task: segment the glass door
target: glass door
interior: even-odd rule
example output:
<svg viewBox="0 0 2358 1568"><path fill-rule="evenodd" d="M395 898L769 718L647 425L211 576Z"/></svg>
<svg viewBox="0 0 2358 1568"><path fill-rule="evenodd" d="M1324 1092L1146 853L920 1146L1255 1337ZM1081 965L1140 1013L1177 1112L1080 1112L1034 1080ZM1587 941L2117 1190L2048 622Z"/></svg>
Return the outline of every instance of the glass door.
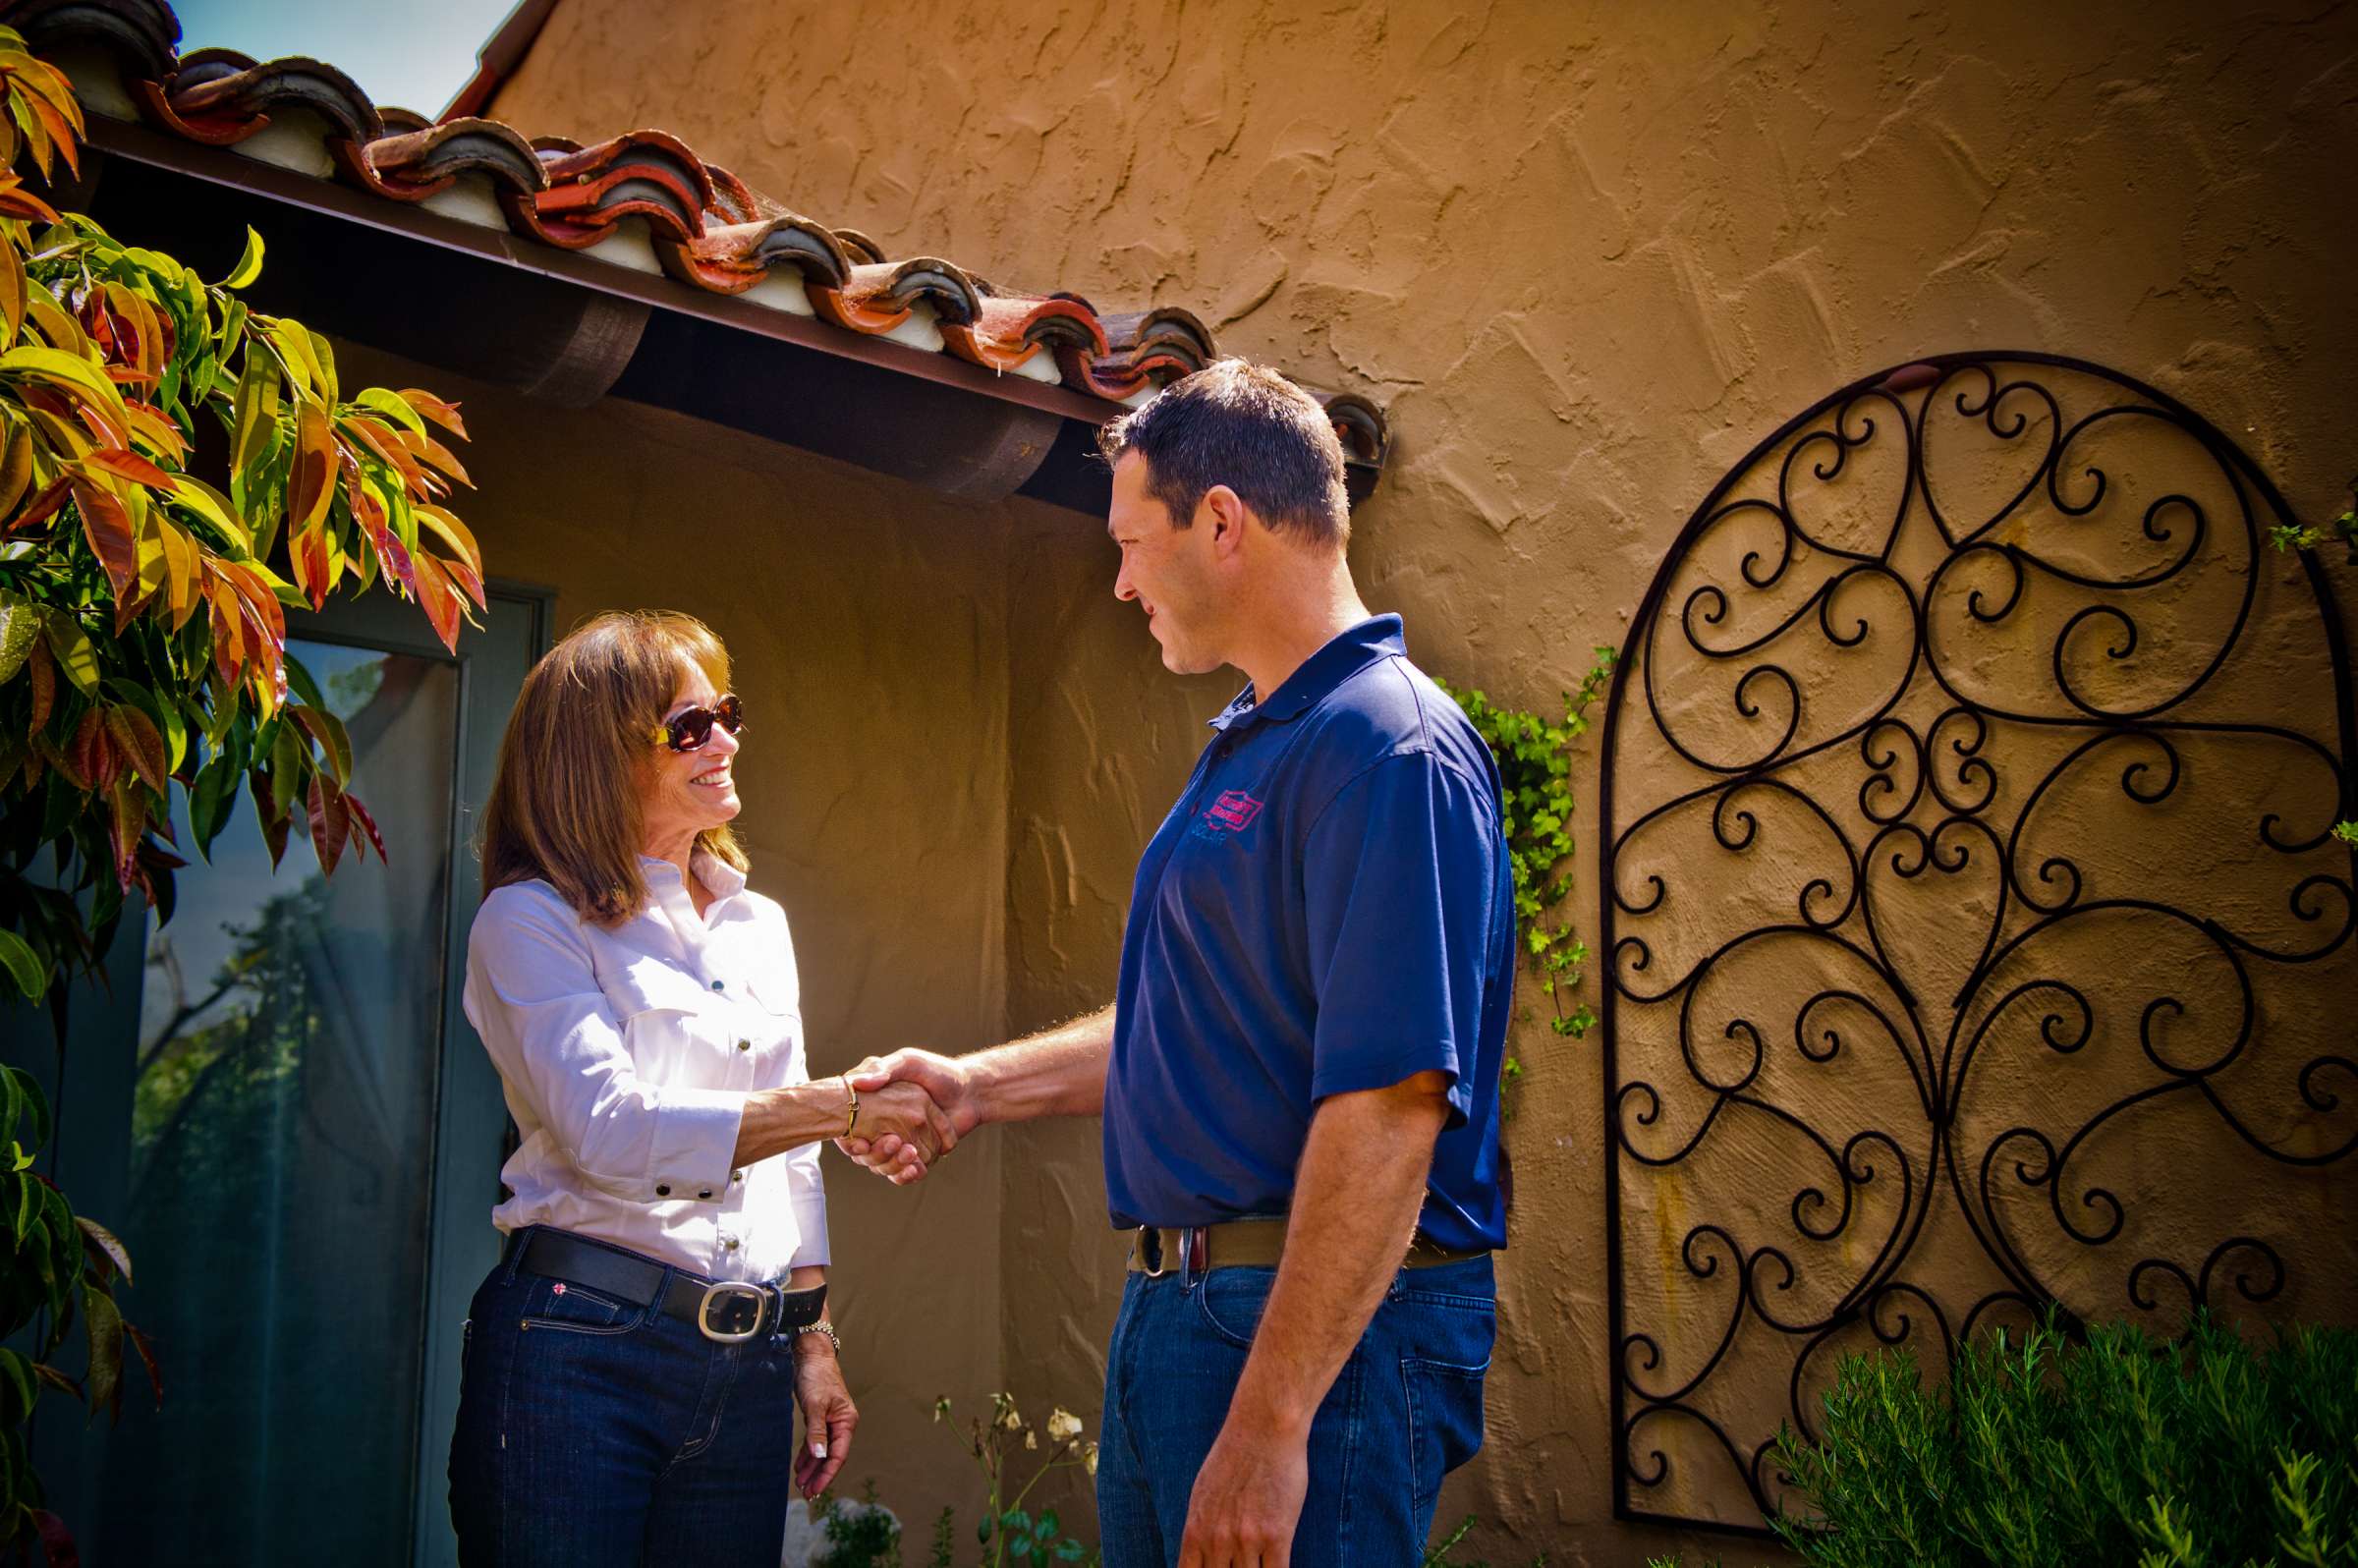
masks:
<svg viewBox="0 0 2358 1568"><path fill-rule="evenodd" d="M138 1269L124 1309L156 1341L167 1394L159 1412L133 1391L120 1428L36 1431L36 1454L90 1565L451 1562L441 1459L455 1414L459 1326L469 1295L496 1250L489 1224L504 1120L496 1080L458 1008L465 936L479 891L473 831L509 705L543 635L543 599L507 594L451 658L409 606L356 603L290 626L291 645L352 734L356 791L376 815L388 854L324 874L300 829L275 868L250 810L232 820L205 863L182 870L171 922L127 920L110 966L113 994L76 1011L62 1066L59 1153L78 1199L121 1230Z"/></svg>

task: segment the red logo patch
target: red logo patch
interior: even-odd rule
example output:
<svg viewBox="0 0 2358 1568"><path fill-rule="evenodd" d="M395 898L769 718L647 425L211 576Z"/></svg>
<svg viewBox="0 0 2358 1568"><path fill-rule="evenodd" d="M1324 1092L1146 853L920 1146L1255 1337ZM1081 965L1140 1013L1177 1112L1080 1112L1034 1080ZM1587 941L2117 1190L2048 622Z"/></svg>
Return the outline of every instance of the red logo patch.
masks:
<svg viewBox="0 0 2358 1568"><path fill-rule="evenodd" d="M1253 822L1263 810L1263 803L1241 791L1232 790L1224 793L1203 813L1204 820L1211 826L1240 833Z"/></svg>

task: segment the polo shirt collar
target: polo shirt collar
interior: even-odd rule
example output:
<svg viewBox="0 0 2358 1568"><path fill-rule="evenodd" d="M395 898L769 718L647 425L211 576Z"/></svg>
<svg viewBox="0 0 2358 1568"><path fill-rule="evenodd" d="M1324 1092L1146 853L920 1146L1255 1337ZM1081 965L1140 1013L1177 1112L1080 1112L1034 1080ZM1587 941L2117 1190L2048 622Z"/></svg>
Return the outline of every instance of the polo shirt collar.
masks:
<svg viewBox="0 0 2358 1568"><path fill-rule="evenodd" d="M1406 654L1402 617L1388 613L1368 618L1336 635L1293 672L1265 701L1259 700L1251 684L1209 724L1222 732L1259 721L1283 722L1293 720L1324 699L1348 678L1380 659Z"/></svg>

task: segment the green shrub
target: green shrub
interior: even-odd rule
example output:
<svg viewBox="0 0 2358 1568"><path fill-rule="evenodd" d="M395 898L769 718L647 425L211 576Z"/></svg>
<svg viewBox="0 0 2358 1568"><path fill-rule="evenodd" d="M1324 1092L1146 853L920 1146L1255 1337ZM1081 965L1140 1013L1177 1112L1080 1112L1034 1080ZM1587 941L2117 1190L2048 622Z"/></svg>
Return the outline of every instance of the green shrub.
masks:
<svg viewBox="0 0 2358 1568"><path fill-rule="evenodd" d="M2203 1317L2182 1340L2161 1344L2130 1324L2096 1328L2079 1344L2051 1326L1961 1346L1946 1389L1927 1389L1909 1353L1847 1357L1825 1398L1821 1440L1807 1444L1789 1429L1778 1439L1776 1461L1795 1488L1774 1527L1788 1543L1821 1568L2057 1568L2135 1563L2140 1568L2238 1568L2246 1563L2358 1568L2358 1333L2307 1327L2258 1352L2229 1329Z"/></svg>

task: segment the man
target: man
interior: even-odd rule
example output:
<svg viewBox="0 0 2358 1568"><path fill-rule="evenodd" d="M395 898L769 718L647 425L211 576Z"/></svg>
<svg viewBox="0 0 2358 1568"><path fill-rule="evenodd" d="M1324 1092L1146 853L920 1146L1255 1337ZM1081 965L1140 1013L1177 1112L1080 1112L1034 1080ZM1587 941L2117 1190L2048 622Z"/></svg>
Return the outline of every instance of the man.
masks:
<svg viewBox="0 0 2358 1568"><path fill-rule="evenodd" d="M1454 703L1406 659L1397 616L1370 617L1350 579L1341 448L1318 402L1273 372L1229 360L1184 379L1105 430L1099 444L1114 468L1109 532L1122 553L1115 594L1142 606L1168 669L1192 675L1234 664L1249 678L1138 868L1113 1007L1035 1037L958 1058L902 1050L854 1074L860 1088L919 1081L962 1135L986 1122L1101 1113L1112 1223L1140 1230L1110 1353L1097 1480L1102 1549L1110 1568L1413 1564L1421 1559L1441 1476L1477 1450L1495 1316L1490 1251L1504 1244L1497 1096L1513 966L1512 896L1494 763ZM845 1150L902 1183L920 1178L932 1151L883 1140Z"/></svg>

